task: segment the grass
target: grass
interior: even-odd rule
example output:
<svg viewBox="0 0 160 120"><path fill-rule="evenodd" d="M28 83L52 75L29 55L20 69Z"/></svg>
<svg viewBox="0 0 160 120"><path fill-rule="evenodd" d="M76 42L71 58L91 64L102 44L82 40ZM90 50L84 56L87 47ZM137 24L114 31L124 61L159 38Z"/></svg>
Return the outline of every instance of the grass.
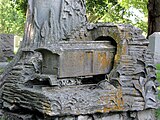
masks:
<svg viewBox="0 0 160 120"><path fill-rule="evenodd" d="M157 72L156 73L157 75L157 79L159 83L160 81L160 64L157 64L156 67Z"/></svg>
<svg viewBox="0 0 160 120"><path fill-rule="evenodd" d="M158 64L156 65L157 73L156 71L157 76L157 80L160 84L160 64ZM157 120L160 120L160 109L159 107L156 111L156 116ZM160 87L158 87L159 92L158 97L159 101L160 99Z"/></svg>
<svg viewBox="0 0 160 120"><path fill-rule="evenodd" d="M160 64L158 64L156 65L157 73L156 71L157 80L160 84ZM160 87L157 88L160 90Z"/></svg>
<svg viewBox="0 0 160 120"><path fill-rule="evenodd" d="M160 84L160 64L158 64L156 65L157 73L156 71L157 80ZM160 90L160 87L157 88Z"/></svg>
<svg viewBox="0 0 160 120"><path fill-rule="evenodd" d="M156 67L157 70L160 70L160 64L157 64Z"/></svg>
<svg viewBox="0 0 160 120"><path fill-rule="evenodd" d="M160 71L158 71L157 74L157 79L160 83Z"/></svg>

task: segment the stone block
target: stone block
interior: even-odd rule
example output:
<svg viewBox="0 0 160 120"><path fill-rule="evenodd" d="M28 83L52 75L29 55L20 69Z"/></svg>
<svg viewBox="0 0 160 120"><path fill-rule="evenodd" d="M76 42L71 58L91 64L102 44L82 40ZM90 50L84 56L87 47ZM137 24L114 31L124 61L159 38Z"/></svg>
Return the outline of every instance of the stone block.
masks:
<svg viewBox="0 0 160 120"><path fill-rule="evenodd" d="M160 42L160 32L154 32L153 34L149 36L149 40L150 44L149 43L149 48L153 54L154 56L154 62L156 63L160 63L160 48L159 50Z"/></svg>
<svg viewBox="0 0 160 120"><path fill-rule="evenodd" d="M0 34L0 62L7 62L13 58L14 56L14 35L6 34Z"/></svg>

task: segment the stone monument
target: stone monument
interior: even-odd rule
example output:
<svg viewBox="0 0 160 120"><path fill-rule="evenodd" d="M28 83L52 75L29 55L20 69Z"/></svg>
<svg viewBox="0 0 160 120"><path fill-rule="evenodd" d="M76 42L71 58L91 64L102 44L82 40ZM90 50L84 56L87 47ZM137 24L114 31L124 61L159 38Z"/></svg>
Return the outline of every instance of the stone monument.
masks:
<svg viewBox="0 0 160 120"><path fill-rule="evenodd" d="M14 46L13 48L14 44L14 35L8 34L0 34L0 62L9 62L12 58L13 60L14 54Z"/></svg>
<svg viewBox="0 0 160 120"><path fill-rule="evenodd" d="M3 70L6 66L8 63L9 62L13 59L14 55L14 49L13 51L14 41L14 35L10 34L0 34L0 74L1 74Z"/></svg>
<svg viewBox="0 0 160 120"><path fill-rule="evenodd" d="M9 120L11 119L20 120L112 120L154 120L154 111L157 107L156 97L157 87L155 70L155 66L153 64L153 57L148 50L149 41L143 36L141 30L130 25L117 25L110 23L103 23L91 24L87 22L86 15L85 0L29 0L28 13L24 38L17 54L4 73L0 81L1 95L1 104L5 118Z"/></svg>
<svg viewBox="0 0 160 120"><path fill-rule="evenodd" d="M160 43L160 32L154 32L153 34L149 36L149 40L150 44L149 43L149 48L151 51L154 57L154 62L155 64L160 63L160 51L159 47Z"/></svg>

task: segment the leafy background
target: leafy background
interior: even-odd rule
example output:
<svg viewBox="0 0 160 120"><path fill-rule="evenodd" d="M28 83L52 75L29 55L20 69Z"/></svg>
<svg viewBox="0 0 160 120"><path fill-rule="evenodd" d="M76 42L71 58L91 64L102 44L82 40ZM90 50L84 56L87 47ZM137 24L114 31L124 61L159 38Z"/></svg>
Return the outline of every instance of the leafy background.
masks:
<svg viewBox="0 0 160 120"><path fill-rule="evenodd" d="M104 22L123 23L127 23L131 24L140 28L145 32L143 33L147 33L147 15L148 17L147 8L147 0L86 0L87 14L89 23L90 22L95 22L93 23L100 22ZM18 35L23 35L25 19L26 19L27 4L27 0L0 0L0 33L12 33ZM137 14L141 13L140 14L140 15Z"/></svg>

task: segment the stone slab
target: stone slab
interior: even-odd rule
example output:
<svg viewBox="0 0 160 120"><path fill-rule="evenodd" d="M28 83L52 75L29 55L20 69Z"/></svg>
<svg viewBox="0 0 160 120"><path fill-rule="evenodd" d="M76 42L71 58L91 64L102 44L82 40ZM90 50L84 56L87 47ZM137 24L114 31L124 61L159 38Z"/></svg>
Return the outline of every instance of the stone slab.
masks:
<svg viewBox="0 0 160 120"><path fill-rule="evenodd" d="M0 34L0 62L7 62L13 58L14 56L14 35L6 34Z"/></svg>
<svg viewBox="0 0 160 120"><path fill-rule="evenodd" d="M154 62L156 63L160 63L160 48L159 50L160 42L160 32L154 32L153 34L149 36L149 40L150 44L149 43L149 48L153 54L154 56Z"/></svg>
<svg viewBox="0 0 160 120"><path fill-rule="evenodd" d="M20 107L31 109L35 109L44 114L51 116L74 115L85 114L104 113L112 111L123 111L123 105L122 94L121 90L117 89L113 86L109 84L105 85L108 87L104 88L96 85L82 85L78 86L62 87L63 88L55 87L57 88L51 87L42 87L42 91L27 88L23 88L23 91L19 88L15 88L13 84L8 84L5 88L3 92L4 93L3 98L3 100L10 102L8 103L14 104L19 103ZM107 83L103 83L101 84L105 84ZM6 97L9 96L8 98ZM15 98L14 100L12 99ZM9 106L4 106L7 107Z"/></svg>

